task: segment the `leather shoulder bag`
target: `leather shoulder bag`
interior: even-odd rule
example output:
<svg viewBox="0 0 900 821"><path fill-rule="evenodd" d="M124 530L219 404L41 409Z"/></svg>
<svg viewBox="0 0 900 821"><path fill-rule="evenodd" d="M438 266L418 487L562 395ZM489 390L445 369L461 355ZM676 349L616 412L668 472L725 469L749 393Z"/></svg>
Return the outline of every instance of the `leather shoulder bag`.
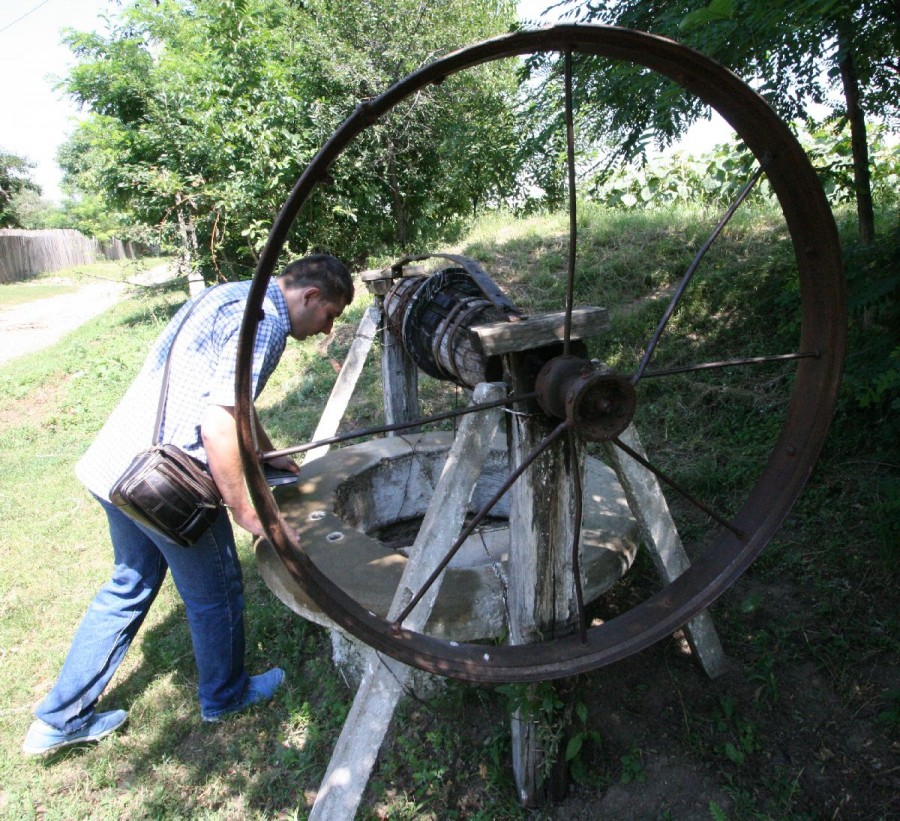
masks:
<svg viewBox="0 0 900 821"><path fill-rule="evenodd" d="M222 503L221 494L204 464L190 456L174 445L161 443L162 429L172 355L178 336L190 315L206 294L195 301L182 320L173 338L166 361L157 412L153 445L137 455L110 491L110 501L136 521L182 546L191 547L218 517Z"/></svg>

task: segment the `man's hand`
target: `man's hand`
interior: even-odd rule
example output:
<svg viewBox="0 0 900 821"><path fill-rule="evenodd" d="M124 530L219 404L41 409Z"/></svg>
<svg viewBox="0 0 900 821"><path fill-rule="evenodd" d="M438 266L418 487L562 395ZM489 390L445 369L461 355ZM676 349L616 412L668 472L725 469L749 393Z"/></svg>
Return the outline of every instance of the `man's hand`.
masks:
<svg viewBox="0 0 900 821"><path fill-rule="evenodd" d="M233 406L208 405L201 419L201 436L207 455L211 474L222 495L224 503L230 508L234 520L240 527L258 537L264 533L261 522L247 495L237 435L236 423Z"/></svg>
<svg viewBox="0 0 900 821"><path fill-rule="evenodd" d="M299 467L292 457L288 456L280 456L271 458L265 460L265 464L279 470L284 470L296 474L299 472ZM257 418L255 416L255 421L257 444L262 452L271 451L275 449L268 435Z"/></svg>
<svg viewBox="0 0 900 821"><path fill-rule="evenodd" d="M294 474L298 474L300 469L296 462L290 456L279 456L271 458L265 460L265 464L270 466L278 470L288 471Z"/></svg>

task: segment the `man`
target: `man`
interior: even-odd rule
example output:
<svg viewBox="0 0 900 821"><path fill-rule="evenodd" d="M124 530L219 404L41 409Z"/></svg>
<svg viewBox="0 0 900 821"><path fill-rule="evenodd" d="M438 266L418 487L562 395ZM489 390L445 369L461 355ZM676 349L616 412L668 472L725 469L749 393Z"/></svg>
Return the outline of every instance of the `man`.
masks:
<svg viewBox="0 0 900 821"><path fill-rule="evenodd" d="M243 589L233 532L225 510L193 547L183 548L129 518L109 501L109 491L137 453L153 444L155 419L166 360L173 347L161 441L174 444L206 463L236 524L257 536L264 531L247 494L240 457L234 411L236 352L250 281L222 284L189 301L174 317L152 348L142 370L78 465L75 473L106 511L114 554L114 573L93 600L75 636L58 681L37 709L22 750L29 754L42 754L81 742L98 740L119 728L128 717L124 710L95 713L95 706L145 618L169 568L184 603L199 675L198 692L202 719L212 721L271 697L285 676L279 667L251 678L244 667ZM268 285L257 333L252 365L253 395L256 399L280 359L289 335L299 340L332 330L333 321L353 299L353 283L345 266L331 255L314 255L292 263ZM270 461L274 467L298 472L294 461L284 458ZM271 441L257 423L260 448L271 451ZM182 318L196 300L202 300L191 313L172 344Z"/></svg>

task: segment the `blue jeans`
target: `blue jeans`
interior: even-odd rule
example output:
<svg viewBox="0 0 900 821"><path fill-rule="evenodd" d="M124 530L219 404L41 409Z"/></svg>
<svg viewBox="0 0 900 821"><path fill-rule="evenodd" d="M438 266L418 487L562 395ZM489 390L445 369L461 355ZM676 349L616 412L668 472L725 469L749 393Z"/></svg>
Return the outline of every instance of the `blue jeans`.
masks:
<svg viewBox="0 0 900 821"><path fill-rule="evenodd" d="M168 568L185 606L199 677L199 700L203 717L211 718L235 708L242 701L249 679L244 666L243 586L233 533L227 512L223 509L215 523L194 546L185 549L137 523L110 503L98 498L108 517L115 563L111 579L97 593L75 635L69 653L54 687L34 713L39 719L62 732L78 731L93 716L95 705L117 669L157 595Z"/></svg>

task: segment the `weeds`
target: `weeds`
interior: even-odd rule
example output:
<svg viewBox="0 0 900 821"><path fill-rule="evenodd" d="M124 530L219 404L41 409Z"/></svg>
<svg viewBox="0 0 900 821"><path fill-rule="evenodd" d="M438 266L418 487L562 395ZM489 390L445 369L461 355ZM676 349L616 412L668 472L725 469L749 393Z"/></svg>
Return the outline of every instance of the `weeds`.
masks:
<svg viewBox="0 0 900 821"><path fill-rule="evenodd" d="M756 564L712 610L734 671L718 683L703 680L688 655L667 641L622 663L583 676L570 703L538 688L532 700L513 694L513 701L548 719L547 740L567 762L576 782L566 801L593 817L615 791L652 817L890 817L900 705L896 687L898 630L896 580L897 456L892 388L873 341L891 333L892 295L888 292L854 309L850 365L872 364L847 379L831 438L793 515ZM182 607L167 584L105 701L130 710L131 721L123 736L40 763L23 762L17 753L32 705L50 686L89 595L108 572L108 550L100 517L71 474L72 467L134 374L150 342L184 295L155 293L135 296L44 353L28 356L0 368L0 543L0 654L0 814L9 817L305 818L352 698L330 661L325 632L296 618L270 595L255 572L249 538L240 541L247 593L248 663L254 671L276 663L289 670L287 686L270 705L213 728L200 722L195 703L196 679ZM362 818L524 818L510 774L509 693L452 683L436 701L403 705L367 790ZM739 503L773 444L792 385L792 369L775 365L744 373L644 381L637 423L649 452L696 493L729 513ZM796 336L797 295L785 233L775 214L749 211L732 225L664 337L653 367L703 360L715 351L754 354L784 349ZM612 332L591 344L591 354L628 373L709 220L696 208L672 215L606 213L587 207L579 219L583 245L577 300L610 308ZM519 221L496 217L458 250L473 255L529 312L556 307L565 218L556 215ZM327 345L291 345L258 406L277 443L301 442L312 430L363 307L362 299ZM659 589L652 565L642 552L627 578L596 605L597 618L612 618ZM377 353L350 414L353 424L377 417L380 400ZM674 502L674 514L686 542L700 541L710 525L689 506ZM455 391L423 379L425 411L465 399ZM652 792L664 780L670 793Z"/></svg>
<svg viewBox="0 0 900 821"><path fill-rule="evenodd" d="M739 767L743 766L748 756L753 755L757 751L756 728L754 723L739 716L736 712L736 706L733 698L725 696L719 699L720 712L716 720L716 728L720 735L728 734L729 738L722 744L722 750L727 759Z"/></svg>
<svg viewBox="0 0 900 821"><path fill-rule="evenodd" d="M896 738L900 733L900 690L895 689L887 692L885 695L886 707L877 714L877 722L883 726L889 734Z"/></svg>
<svg viewBox="0 0 900 821"><path fill-rule="evenodd" d="M634 748L620 757L621 773L618 780L623 784L638 783L642 783L646 780L641 749Z"/></svg>

